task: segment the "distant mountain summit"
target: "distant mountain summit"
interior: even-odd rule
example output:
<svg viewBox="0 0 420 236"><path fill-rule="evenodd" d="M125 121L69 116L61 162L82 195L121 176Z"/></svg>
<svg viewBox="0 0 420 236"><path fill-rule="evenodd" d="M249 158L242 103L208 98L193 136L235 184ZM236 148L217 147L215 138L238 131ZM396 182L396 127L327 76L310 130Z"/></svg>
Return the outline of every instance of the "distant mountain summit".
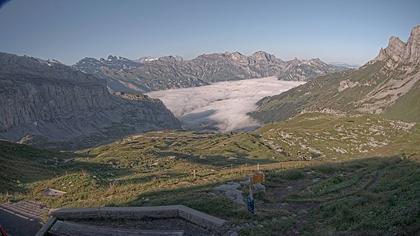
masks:
<svg viewBox="0 0 420 236"><path fill-rule="evenodd" d="M357 64L350 64L342 62L331 62L328 64L331 64L339 67L351 69L357 69L361 66Z"/></svg>
<svg viewBox="0 0 420 236"><path fill-rule="evenodd" d="M121 93L112 94L108 91L105 81L57 62L43 60L31 57L0 53L0 139L31 144L44 147L57 147L74 148L90 146L120 138L126 135L150 130L173 129L180 128L180 123L164 105L161 101L140 94L132 95ZM126 62L128 67L132 62L121 58L110 57L99 62L107 63L114 68L124 68L125 66L116 62ZM86 59L84 65L88 63L97 64L96 60Z"/></svg>
<svg viewBox="0 0 420 236"><path fill-rule="evenodd" d="M287 62L284 71L278 75L277 75L279 79L284 80L288 80L305 81L310 80L322 75L327 75L325 74L341 71L347 69L342 67L331 65L324 62L318 58L307 60L300 60L296 58Z"/></svg>
<svg viewBox="0 0 420 236"><path fill-rule="evenodd" d="M395 68L403 64L408 65L412 65L414 66L419 64L420 58L420 25L413 28L407 43L401 41L398 37L392 36L389 40L389 44L385 49L381 48L379 55L373 60L367 64L372 64L376 62L385 62L388 68Z"/></svg>
<svg viewBox="0 0 420 236"><path fill-rule="evenodd" d="M200 86L220 81L238 80L271 76L276 76L280 79L285 80L296 80L303 81L310 80L318 76L342 70L345 68L328 64L318 59L284 61L264 51L258 51L249 56L244 55L238 52L232 52L205 54L199 56L191 60L184 60L180 57L168 56L157 58L147 57L132 61L126 58L110 56L106 59L84 58L73 66L84 72L93 74L100 78L106 80L109 88L114 91L137 92L144 92L174 88L180 88Z"/></svg>
<svg viewBox="0 0 420 236"><path fill-rule="evenodd" d="M390 38L388 46L380 50L379 55L357 70L339 72L320 77L305 84L290 90L282 94L265 98L258 103L259 107L257 112L253 113L254 117L266 122L286 119L299 113L314 111L340 113L368 113L381 114L387 117L409 121L420 121L420 25L412 29L408 42L404 42L394 36Z"/></svg>
<svg viewBox="0 0 420 236"><path fill-rule="evenodd" d="M75 66L78 69L83 72L88 73L99 73L103 67L106 67L113 70L126 70L135 68L141 65L141 63L134 61L130 60L126 58L109 55L107 59L101 58L98 60L94 58L90 58L88 57L84 58L78 62Z"/></svg>

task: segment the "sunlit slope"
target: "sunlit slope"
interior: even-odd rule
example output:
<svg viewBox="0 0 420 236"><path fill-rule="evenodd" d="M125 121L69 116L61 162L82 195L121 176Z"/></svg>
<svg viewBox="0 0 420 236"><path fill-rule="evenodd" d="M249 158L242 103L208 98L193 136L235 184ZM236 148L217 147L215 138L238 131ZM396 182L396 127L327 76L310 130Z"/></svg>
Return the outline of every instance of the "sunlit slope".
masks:
<svg viewBox="0 0 420 236"><path fill-rule="evenodd" d="M416 122L420 122L420 81L418 81L410 91L399 99L392 106L385 110L384 116L388 118L395 119L399 119Z"/></svg>
<svg viewBox="0 0 420 236"><path fill-rule="evenodd" d="M420 93L419 85L420 81L420 25L412 29L408 42L403 42L396 37L391 37L387 48L381 50L376 58L370 61L360 68L356 70L349 71L322 76L305 84L290 90L277 96L267 97L258 102L258 110L250 115L264 122L284 120L303 112L345 113L350 114L364 113L373 114L382 114L386 117L406 121L420 121L420 105L419 101Z"/></svg>
<svg viewBox="0 0 420 236"><path fill-rule="evenodd" d="M396 142L402 137L418 132L417 127L413 127L415 123L409 123L384 119L377 115L362 115L344 116L319 113L307 113L286 121L269 124L259 130L264 141L266 142L277 151L295 160L330 159L336 160L368 156L380 149Z"/></svg>

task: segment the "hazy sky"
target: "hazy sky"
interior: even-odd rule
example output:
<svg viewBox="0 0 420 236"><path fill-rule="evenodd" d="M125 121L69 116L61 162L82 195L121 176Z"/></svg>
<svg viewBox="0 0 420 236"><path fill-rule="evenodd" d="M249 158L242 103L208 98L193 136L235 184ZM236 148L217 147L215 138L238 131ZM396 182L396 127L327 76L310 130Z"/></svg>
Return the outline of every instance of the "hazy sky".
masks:
<svg viewBox="0 0 420 236"><path fill-rule="evenodd" d="M84 57L105 57L110 54L134 59L145 56L179 55L188 59L203 53L233 51L249 54L258 50L264 50L284 59L317 57L329 62L342 62L362 64L375 56L380 48L385 46L390 36L395 35L406 41L411 28L420 22L420 0L361 0L335 1L295 0L286 1L207 0L143 0L116 0L112 1L102 0L11 0L0 8L0 51L43 58L55 58L69 65Z"/></svg>

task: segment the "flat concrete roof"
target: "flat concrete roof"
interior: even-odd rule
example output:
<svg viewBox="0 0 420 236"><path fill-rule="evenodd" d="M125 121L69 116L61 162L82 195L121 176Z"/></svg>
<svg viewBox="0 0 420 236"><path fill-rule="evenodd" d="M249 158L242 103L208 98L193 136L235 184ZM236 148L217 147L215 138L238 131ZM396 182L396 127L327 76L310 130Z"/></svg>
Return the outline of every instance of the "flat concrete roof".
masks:
<svg viewBox="0 0 420 236"><path fill-rule="evenodd" d="M68 208L54 209L49 212L50 219L38 233L37 236L52 235L67 235L72 233L79 235L98 235L102 232L109 232L105 235L148 235L144 233L151 235L233 235L237 234L230 229L227 221L207 214L182 205L170 205L168 206L140 207L110 207L88 208ZM91 234L95 232L99 234Z"/></svg>

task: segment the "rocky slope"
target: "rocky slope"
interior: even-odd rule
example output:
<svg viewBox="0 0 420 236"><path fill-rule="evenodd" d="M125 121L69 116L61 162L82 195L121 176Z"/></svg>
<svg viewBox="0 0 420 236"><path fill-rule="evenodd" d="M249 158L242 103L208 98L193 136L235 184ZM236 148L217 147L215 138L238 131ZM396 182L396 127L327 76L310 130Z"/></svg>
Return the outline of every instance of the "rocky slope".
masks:
<svg viewBox="0 0 420 236"><path fill-rule="evenodd" d="M388 45L385 49L381 49L377 57L357 70L347 71L330 74L316 79L282 94L262 99L258 103L259 107L257 112L253 113L254 117L266 122L283 120L302 112L316 111L338 113L369 113L382 114L387 117L409 121L420 121L420 26L415 26L412 31L406 44L396 37L391 37Z"/></svg>
<svg viewBox="0 0 420 236"><path fill-rule="evenodd" d="M200 86L219 81L236 80L272 76L276 76L280 79L285 80L294 80L303 81L312 79L318 76L333 72L344 70L345 68L324 63L320 59L283 61L268 53L259 50L250 56L246 56L238 52L228 53L230 52L223 53L203 54L191 60L183 60L182 58L170 56L158 58L144 58L134 61L119 57L110 56L106 59L84 58L73 66L84 72L94 74L101 78L107 80L108 87L115 91L131 91L144 92L174 88L180 88Z"/></svg>
<svg viewBox="0 0 420 236"><path fill-rule="evenodd" d="M54 61L47 61L25 56L18 56L4 53L0 53L0 138L16 142L28 143L36 145L53 147L62 146L70 148L84 146L88 146L118 138L128 134L152 130L179 128L179 122L161 102L143 95L110 94L104 81L91 76Z"/></svg>

